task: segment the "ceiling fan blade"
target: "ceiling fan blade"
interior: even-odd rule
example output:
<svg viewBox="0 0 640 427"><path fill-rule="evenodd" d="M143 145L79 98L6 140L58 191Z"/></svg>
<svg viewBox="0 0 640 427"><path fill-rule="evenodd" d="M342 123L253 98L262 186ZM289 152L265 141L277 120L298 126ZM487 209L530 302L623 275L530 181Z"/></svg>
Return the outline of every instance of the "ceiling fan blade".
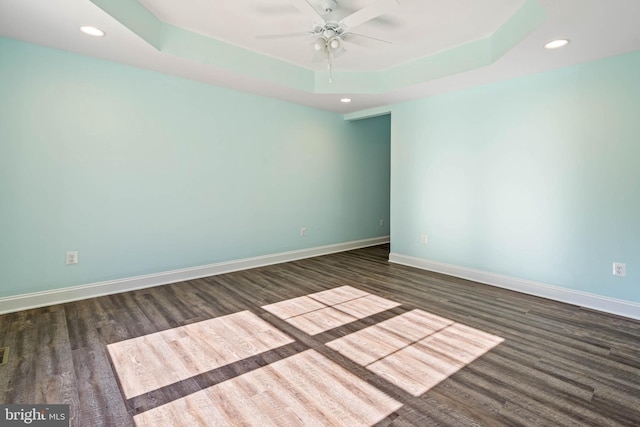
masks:
<svg viewBox="0 0 640 427"><path fill-rule="evenodd" d="M279 34L259 35L255 36L256 39L276 39L289 38L304 37L308 37L314 34L313 32L306 31L306 32L284 33Z"/></svg>
<svg viewBox="0 0 640 427"><path fill-rule="evenodd" d="M392 42L385 40L365 35L357 33L347 32L342 35L342 39L347 42L359 45L365 47L371 47L380 43L389 44L391 46Z"/></svg>
<svg viewBox="0 0 640 427"><path fill-rule="evenodd" d="M400 5L399 4L398 0L377 0L372 4L364 8L359 10L348 16L342 19L341 24L348 28L352 28L374 19L383 14Z"/></svg>
<svg viewBox="0 0 640 427"><path fill-rule="evenodd" d="M325 19L317 9L310 3L306 0L290 0L291 3L303 14L309 19L315 22L320 22L325 25Z"/></svg>

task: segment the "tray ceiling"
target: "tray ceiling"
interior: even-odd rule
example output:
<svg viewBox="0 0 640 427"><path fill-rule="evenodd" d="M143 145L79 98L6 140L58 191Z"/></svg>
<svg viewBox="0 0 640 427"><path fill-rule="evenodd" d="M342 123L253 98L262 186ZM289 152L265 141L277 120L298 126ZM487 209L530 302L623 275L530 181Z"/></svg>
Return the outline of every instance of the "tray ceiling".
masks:
<svg viewBox="0 0 640 427"><path fill-rule="evenodd" d="M309 38L255 39L255 35L310 31L313 19L301 11L299 0L218 0L214 2L193 0L0 0L0 35L117 62L332 111L347 113L488 83L634 51L640 50L640 30L636 17L640 15L640 3L636 0L488 0L481 2L473 0L399 0L398 7L354 29L358 33L390 41L390 45L373 42L369 47L346 43L347 52L335 59L331 84L326 62L314 62ZM336 9L327 19L335 21L371 4L372 0L339 0ZM106 31L106 37L93 39L77 31L81 25L94 25ZM571 38L570 46L554 51L543 50L544 43L557 38ZM340 104L339 99L345 96L353 98L352 104Z"/></svg>

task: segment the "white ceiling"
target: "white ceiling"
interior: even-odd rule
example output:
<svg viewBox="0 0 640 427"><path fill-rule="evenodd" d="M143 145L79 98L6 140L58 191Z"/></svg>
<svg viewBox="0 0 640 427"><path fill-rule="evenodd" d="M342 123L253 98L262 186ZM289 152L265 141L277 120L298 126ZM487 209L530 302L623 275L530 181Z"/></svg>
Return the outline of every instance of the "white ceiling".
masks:
<svg viewBox="0 0 640 427"><path fill-rule="evenodd" d="M0 35L69 51L272 97L341 113L346 113L390 104L634 51L640 50L640 0L536 0L544 10L545 16L542 23L492 64L441 78L398 86L383 93L315 93L233 70L210 61L201 62L157 50L126 26L88 0L0 0ZM334 61L335 71L353 71L365 74L393 68L492 35L522 7L526 0L399 0L399 5L380 17L354 28L354 32L390 41L391 45L374 42L366 47L348 43L346 52ZM300 0L140 0L143 6L163 22L309 70L317 71L326 69L324 62L314 62L309 38L255 39L256 35L311 31L313 19L300 5ZM338 21L353 12L371 4L373 0L338 0L338 8L325 20ZM86 36L78 31L80 25L94 25L106 31L107 37L97 39ZM542 45L555 38L571 38L569 47L553 51L543 50ZM349 94L353 99L352 104L341 104L338 99Z"/></svg>

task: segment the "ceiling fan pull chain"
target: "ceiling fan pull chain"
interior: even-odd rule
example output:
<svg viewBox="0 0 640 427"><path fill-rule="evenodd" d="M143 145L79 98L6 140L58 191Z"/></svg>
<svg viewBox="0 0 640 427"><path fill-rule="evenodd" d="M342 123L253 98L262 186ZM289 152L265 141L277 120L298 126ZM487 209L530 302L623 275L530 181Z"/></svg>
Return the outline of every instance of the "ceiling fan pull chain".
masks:
<svg viewBox="0 0 640 427"><path fill-rule="evenodd" d="M328 59L329 77L329 83L332 84L332 56L331 52L328 52Z"/></svg>

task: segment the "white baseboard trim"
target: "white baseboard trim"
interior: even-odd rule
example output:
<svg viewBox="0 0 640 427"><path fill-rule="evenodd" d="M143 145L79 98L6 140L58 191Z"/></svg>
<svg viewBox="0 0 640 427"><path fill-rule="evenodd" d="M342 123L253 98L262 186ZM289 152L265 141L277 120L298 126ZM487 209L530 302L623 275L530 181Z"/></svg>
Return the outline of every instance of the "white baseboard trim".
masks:
<svg viewBox="0 0 640 427"><path fill-rule="evenodd" d="M547 284L489 272L413 257L395 253L390 253L389 262L395 263L448 275L510 290L541 297L578 306L597 310L630 318L640 320L640 303L626 301Z"/></svg>
<svg viewBox="0 0 640 427"><path fill-rule="evenodd" d="M341 243L268 255L229 261L183 269L95 283L90 284L0 298L0 314L13 312L64 303L123 292L141 289L232 272L308 258L382 244L390 242L389 236L378 237Z"/></svg>

